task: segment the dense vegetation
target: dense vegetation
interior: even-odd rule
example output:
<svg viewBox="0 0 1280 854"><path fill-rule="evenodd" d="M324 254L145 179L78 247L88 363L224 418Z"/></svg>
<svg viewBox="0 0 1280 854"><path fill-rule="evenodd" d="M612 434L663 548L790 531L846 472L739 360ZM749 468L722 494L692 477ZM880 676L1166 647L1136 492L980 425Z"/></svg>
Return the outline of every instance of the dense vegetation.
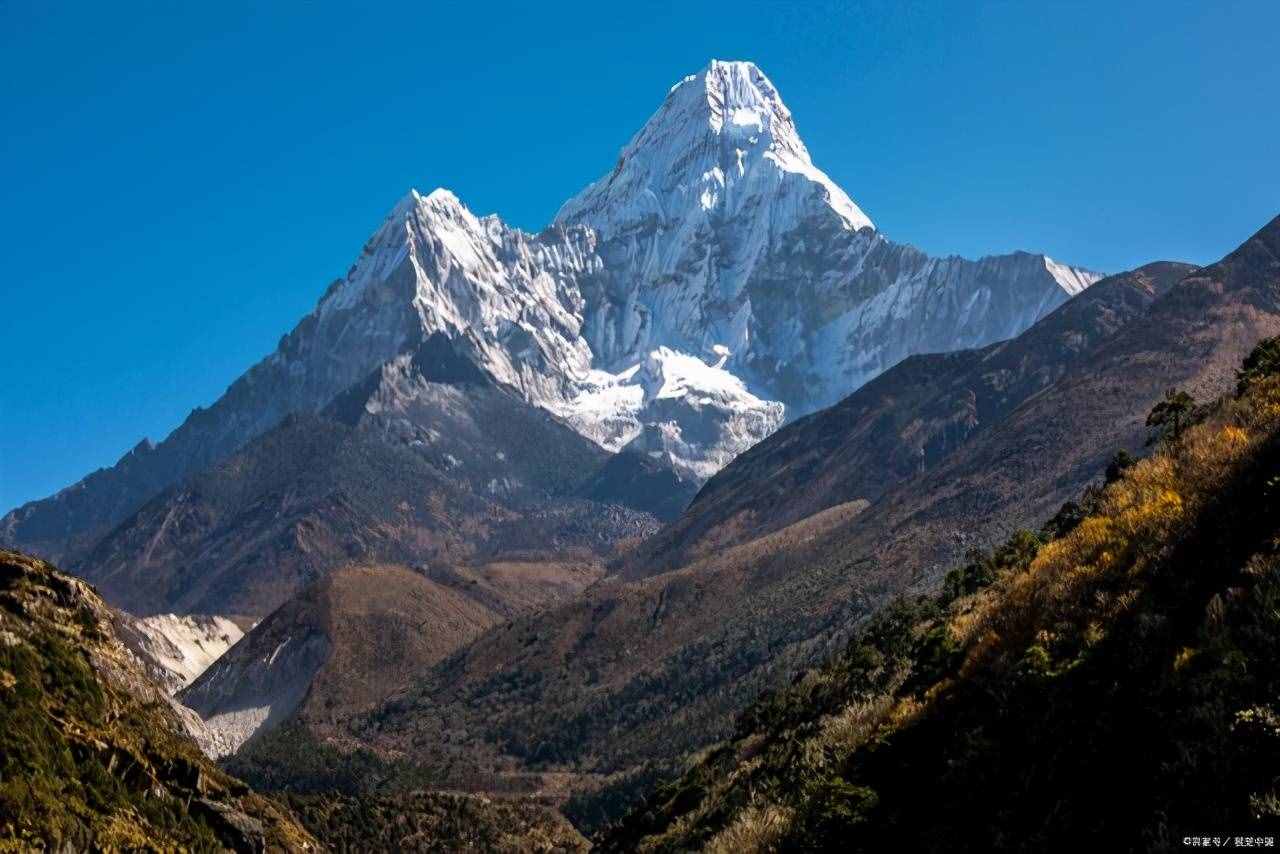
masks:
<svg viewBox="0 0 1280 854"><path fill-rule="evenodd" d="M1280 341L1265 341L1245 363L1236 395L1199 408L1174 391L1152 415L1157 448L1140 463L1120 456L1108 470L1107 482L1062 509L1040 532L1020 531L991 554L976 555L948 576L938 596L903 598L875 616L843 652L780 691L765 694L739 718L734 738L707 752L683 777L660 788L602 836L604 850L1017 850L1091 846L1103 850L1180 848L1185 836L1228 836L1280 829L1280 376Z"/></svg>
<svg viewBox="0 0 1280 854"><path fill-rule="evenodd" d="M316 738L303 722L291 721L263 738L254 739L224 762L226 769L258 790L291 793L355 795L390 788L398 789L433 788L441 782L426 769L403 761L389 761L365 749L341 750Z"/></svg>
<svg viewBox="0 0 1280 854"><path fill-rule="evenodd" d="M13 552L0 551L0 850L26 850L48 847L60 850L141 850L308 849L316 845L285 811L216 768L188 737L161 693L151 685L113 637L108 610L87 585L61 575L42 562Z"/></svg>
<svg viewBox="0 0 1280 854"><path fill-rule="evenodd" d="M586 840L562 817L549 808L526 800L499 800L473 795L427 792L356 796L334 794L289 796L288 803L312 832L337 851L455 852L459 851L502 852L513 854L540 854L544 852L586 852L589 847Z"/></svg>

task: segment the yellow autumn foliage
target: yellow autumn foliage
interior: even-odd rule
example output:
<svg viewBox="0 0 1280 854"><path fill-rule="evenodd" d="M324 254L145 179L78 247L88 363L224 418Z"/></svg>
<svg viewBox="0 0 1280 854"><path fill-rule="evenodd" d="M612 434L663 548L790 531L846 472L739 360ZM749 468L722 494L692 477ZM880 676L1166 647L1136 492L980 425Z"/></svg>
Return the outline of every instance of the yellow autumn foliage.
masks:
<svg viewBox="0 0 1280 854"><path fill-rule="evenodd" d="M1185 431L1182 437L1126 471L1125 477L1107 487L1099 509L1067 535L1044 546L1026 571L1002 579L965 613L954 615L948 627L954 638L968 650L962 672L970 672L996 658L1016 662L1045 626L1072 627L1074 636L1086 646L1101 641L1103 624L1134 603L1144 576L1177 539L1203 505L1257 443L1280 427L1280 380L1272 378L1258 384L1246 398L1226 403L1214 417Z"/></svg>

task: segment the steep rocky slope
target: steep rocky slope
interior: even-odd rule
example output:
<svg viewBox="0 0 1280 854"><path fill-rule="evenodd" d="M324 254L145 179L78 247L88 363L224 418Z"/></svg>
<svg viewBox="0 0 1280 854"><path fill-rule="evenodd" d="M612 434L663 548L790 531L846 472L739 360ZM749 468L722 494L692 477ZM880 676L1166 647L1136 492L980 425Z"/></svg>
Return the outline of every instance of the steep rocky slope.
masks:
<svg viewBox="0 0 1280 854"><path fill-rule="evenodd" d="M696 491L696 479L682 476L664 461L635 452L611 454L572 430L543 409L529 405L468 358L466 346L434 333L414 350L388 362L366 379L337 397L324 414L385 440L389 445L410 448L444 474L490 500L521 509L545 507L557 499L586 497L604 504L620 504L670 520L680 513Z"/></svg>
<svg viewBox="0 0 1280 854"><path fill-rule="evenodd" d="M188 710L173 704L117 633L135 621L111 608L88 586L34 557L0 550L0 848L6 850L113 851L350 851L357 850L582 852L588 844L562 817L539 803L420 791L358 797L330 791L277 801L259 794L211 762L187 733L200 723ZM575 585L572 572L533 581L498 568L488 575L454 582L486 584L486 592L474 597L505 596L512 608L531 607ZM340 629L352 635L367 631L366 652L394 636L369 620L375 614L394 614L393 609L367 598L371 590L384 590L388 599L406 588L381 575L382 585L354 584L338 594L367 597L351 609L359 617ZM341 686L344 696L359 696L359 687Z"/></svg>
<svg viewBox="0 0 1280 854"><path fill-rule="evenodd" d="M167 490L108 535L74 567L118 606L143 616L170 611L265 616L308 583L353 560L442 563L490 559L503 552L610 554L617 542L653 532L659 522L648 509L673 517L693 495L693 484L660 462L632 453L612 455L519 397L474 366L444 336L433 336L413 351L391 361L341 395L320 416L292 416L224 462Z"/></svg>
<svg viewBox="0 0 1280 854"><path fill-rule="evenodd" d="M209 615L190 615L160 614L144 618L122 615L117 622L117 633L122 641L143 665L151 678L172 694L185 687L244 636L244 632L237 623L225 617Z"/></svg>
<svg viewBox="0 0 1280 854"><path fill-rule="evenodd" d="M1100 277L1026 253L974 260L937 259L883 238L860 208L813 163L789 111L770 80L752 63L714 61L674 86L662 106L623 150L614 169L563 206L555 221L561 225L587 225L596 233L610 288L585 287L584 333L598 364L611 369L627 366L658 345L702 357L722 356L722 365L766 398L782 401L793 416L830 404L912 353L951 351L1011 337Z"/></svg>
<svg viewBox="0 0 1280 854"><path fill-rule="evenodd" d="M0 551L0 782L0 845L18 850L46 848L61 850L317 850L316 840L283 807L250 791L244 784L217 769L190 738L162 688L152 683L113 632L116 616L86 584L57 572L48 564L15 552Z"/></svg>
<svg viewBox="0 0 1280 854"><path fill-rule="evenodd" d="M613 452L627 446L663 459L683 477L702 480L793 416L833 402L909 354L979 346L1014 335L1098 277L1037 255L1019 254L974 260L932 258L881 236L847 195L814 166L777 91L751 63L713 63L673 88L663 105L623 151L615 170L565 205L553 226L534 236L509 227L495 216L477 217L447 190L407 194L389 213L346 276L332 283L312 313L207 409L199 409L158 446L146 440L118 462L47 499L18 508L0 520L0 540L73 562L160 492L224 460L292 414L314 414L361 380L439 333L499 384Z"/></svg>
<svg viewBox="0 0 1280 854"><path fill-rule="evenodd" d="M777 693L765 695L740 717L733 736L603 834L603 851L883 850L891 846L923 851L1056 849L1175 850L1190 836L1273 837L1280 825L1276 781L1280 759L1277 650L1280 646L1280 576L1275 479L1280 463L1280 340L1270 340L1240 396L1211 407L1203 424L1174 429L1154 457L1114 473L1114 482L1062 510L1042 532L1019 531L991 555L978 556L949 575L940 596L905 598L881 613L839 654Z"/></svg>

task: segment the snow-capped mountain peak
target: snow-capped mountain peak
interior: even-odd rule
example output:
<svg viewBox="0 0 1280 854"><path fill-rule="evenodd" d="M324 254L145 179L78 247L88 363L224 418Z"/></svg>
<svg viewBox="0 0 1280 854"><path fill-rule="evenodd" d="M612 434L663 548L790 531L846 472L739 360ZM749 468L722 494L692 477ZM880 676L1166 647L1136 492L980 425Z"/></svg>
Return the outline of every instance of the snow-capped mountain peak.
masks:
<svg viewBox="0 0 1280 854"><path fill-rule="evenodd" d="M764 203L763 216L786 219L797 214L815 195L853 230L874 227L869 217L824 173L814 166L790 113L771 81L751 62L712 60L710 64L673 87L662 105L623 150L614 170L563 206L555 219L558 223L585 222L607 233L654 215L661 221L673 222L687 216L727 218Z"/></svg>
<svg viewBox="0 0 1280 854"><path fill-rule="evenodd" d="M493 380L552 413L609 450L629 448L668 458L678 471L703 479L789 418L834 402L909 355L980 346L1015 335L1099 277L1028 252L980 259L935 258L884 237L845 192L815 166L776 87L754 63L714 61L677 84L622 151L615 168L564 204L551 227L534 236L504 224L497 216L476 217L450 190L410 191L392 207L345 276L331 283L314 311L208 409L197 410L172 436L47 501L33 503L0 520L0 540L24 542L48 532L111 528L160 488L227 456L292 413L320 411L339 394L437 333Z"/></svg>

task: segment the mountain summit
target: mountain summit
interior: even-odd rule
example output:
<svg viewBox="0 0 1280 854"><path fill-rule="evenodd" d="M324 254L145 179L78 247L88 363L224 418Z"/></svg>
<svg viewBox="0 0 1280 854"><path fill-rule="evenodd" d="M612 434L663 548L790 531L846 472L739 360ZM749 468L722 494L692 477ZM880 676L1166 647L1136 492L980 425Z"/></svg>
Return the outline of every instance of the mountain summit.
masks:
<svg viewBox="0 0 1280 854"><path fill-rule="evenodd" d="M0 541L72 562L160 491L221 461L292 414L320 412L347 389L438 334L486 377L612 452L628 448L699 482L791 418L832 403L909 355L984 345L1018 333L1099 277L1026 252L974 261L933 257L884 237L841 188L813 164L786 106L765 74L749 62L715 62L679 82L622 152L615 170L564 204L552 226L535 236L508 226L497 216L476 216L449 190L405 194L386 217L345 276L331 284L315 309L208 409L198 409L162 443L143 446L51 498L30 503L0 519ZM464 469L476 461L459 460L448 477L474 482Z"/></svg>
<svg viewBox="0 0 1280 854"><path fill-rule="evenodd" d="M557 223L585 223L608 232L651 215L661 220L699 214L708 219L732 217L755 200L763 200L768 208L757 215L794 215L817 196L852 229L875 228L870 220L835 182L814 166L789 111L770 80L753 63L712 61L706 68L674 85L663 105L624 149L613 172L567 202L556 217Z"/></svg>

